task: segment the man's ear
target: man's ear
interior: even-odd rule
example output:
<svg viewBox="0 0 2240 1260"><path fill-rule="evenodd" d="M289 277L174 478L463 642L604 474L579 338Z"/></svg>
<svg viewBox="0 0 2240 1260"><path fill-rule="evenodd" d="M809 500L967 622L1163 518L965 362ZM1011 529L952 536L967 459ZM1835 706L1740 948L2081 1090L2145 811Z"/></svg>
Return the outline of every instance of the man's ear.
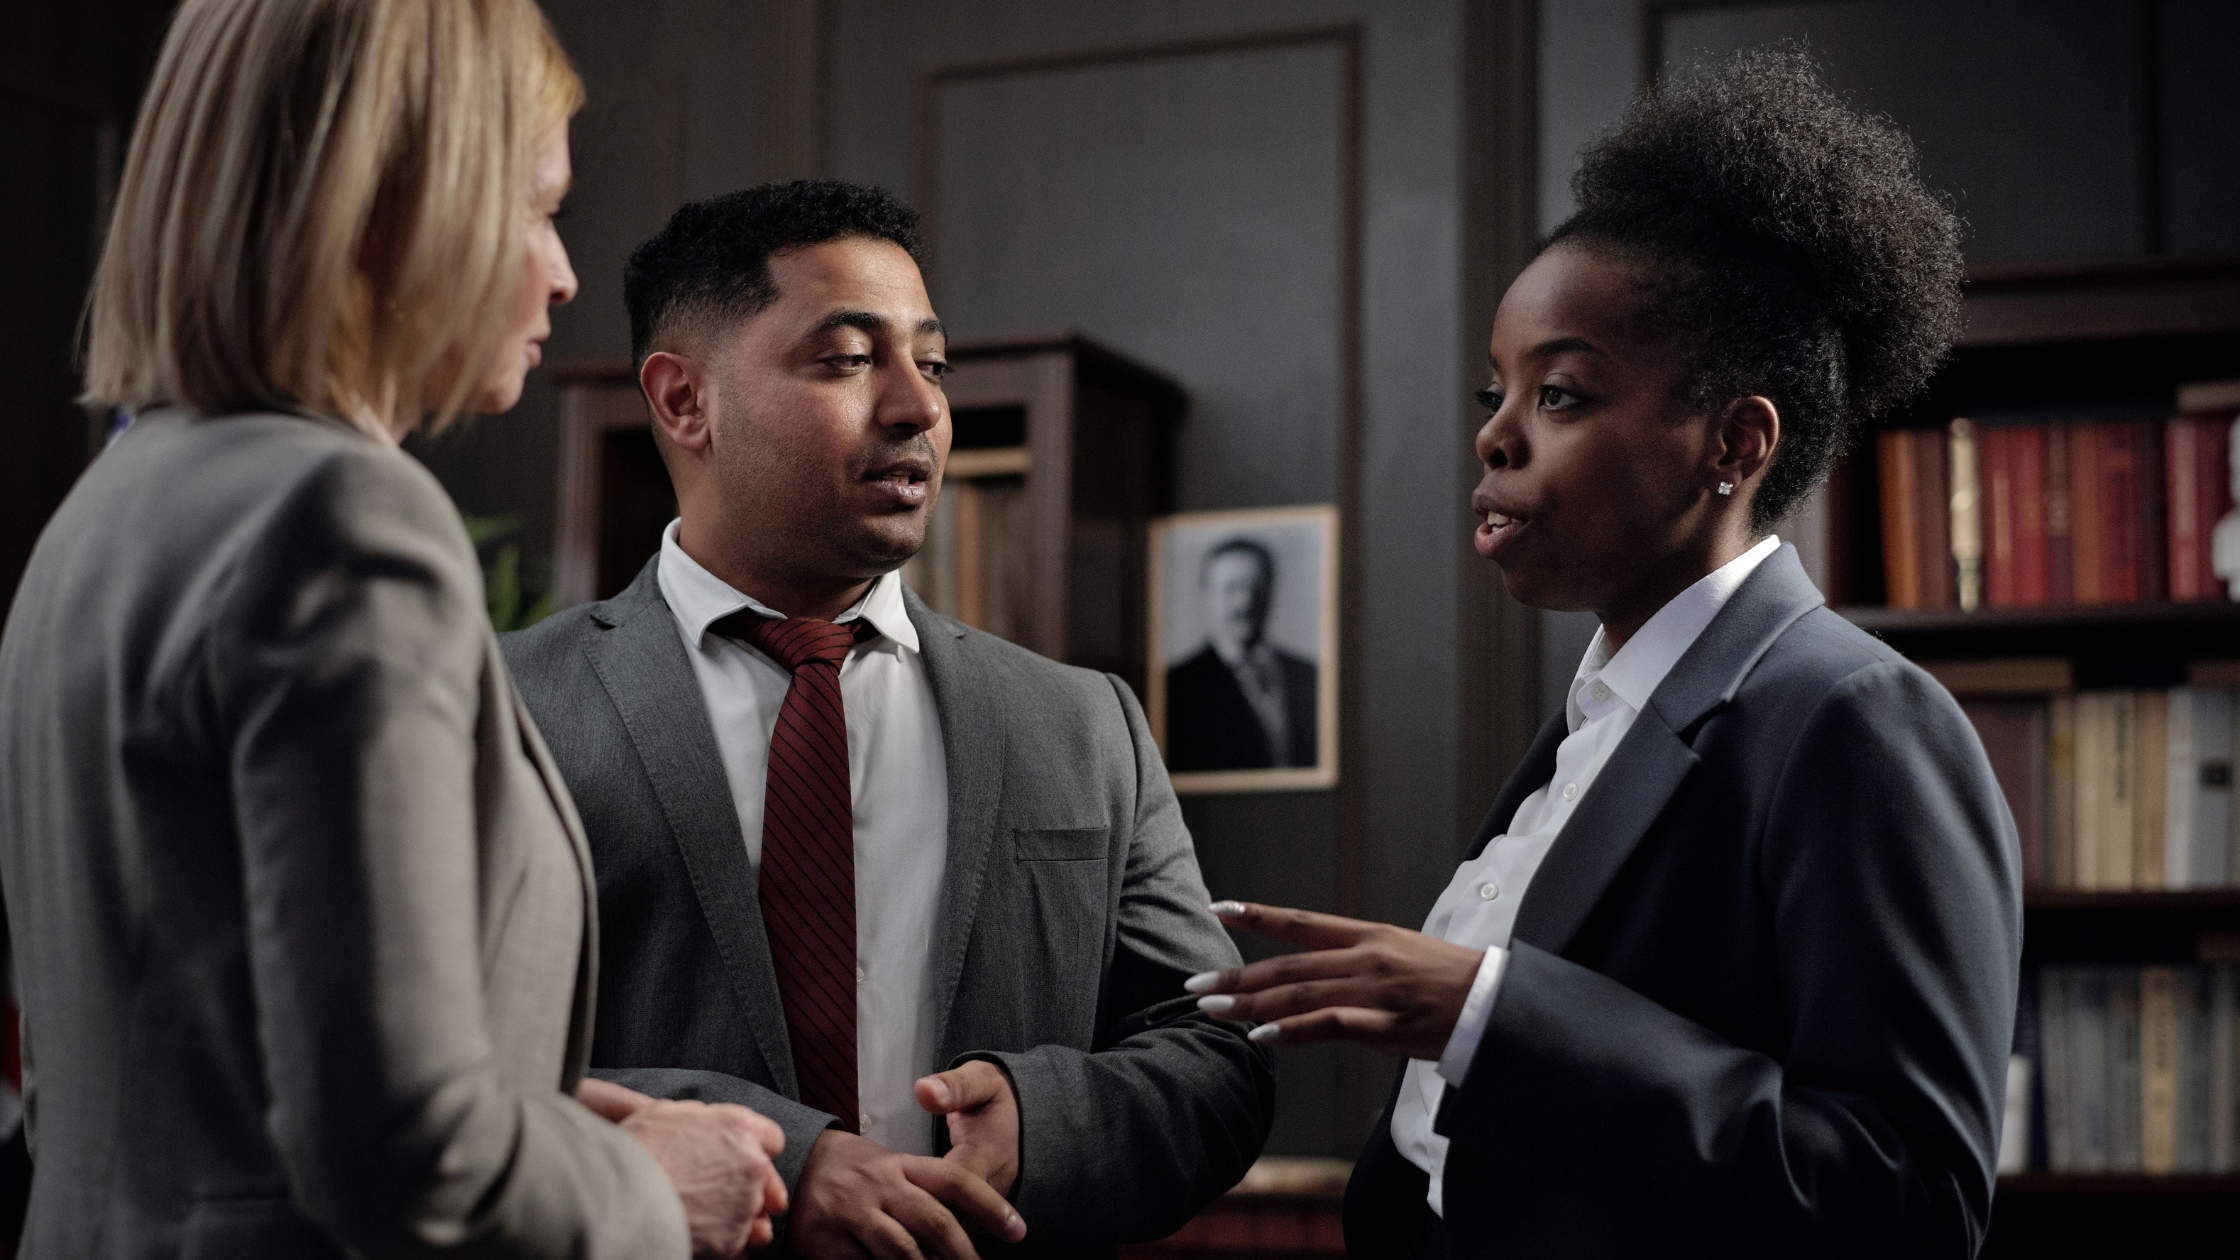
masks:
<svg viewBox="0 0 2240 1260"><path fill-rule="evenodd" d="M706 360L665 351L649 353L639 370L639 382L651 409L653 420L666 444L681 454L696 456L704 453L712 442L713 411L712 384Z"/></svg>
<svg viewBox="0 0 2240 1260"><path fill-rule="evenodd" d="M1749 484L1763 472L1770 463L1780 436L1781 421L1776 405L1768 398L1754 395L1729 402L1722 411L1719 425L1716 469L1719 479L1740 486Z"/></svg>

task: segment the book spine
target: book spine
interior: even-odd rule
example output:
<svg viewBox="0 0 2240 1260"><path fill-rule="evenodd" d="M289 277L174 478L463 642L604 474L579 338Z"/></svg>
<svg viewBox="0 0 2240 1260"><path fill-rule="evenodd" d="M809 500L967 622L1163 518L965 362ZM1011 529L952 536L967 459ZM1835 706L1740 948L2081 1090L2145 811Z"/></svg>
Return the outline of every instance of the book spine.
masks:
<svg viewBox="0 0 2240 1260"><path fill-rule="evenodd" d="M2233 771L2235 695L2229 688L2197 689L2193 694L2194 801L2192 806L2194 874L2195 887L2224 887L2240 881L2240 866L2233 862L2234 844Z"/></svg>
<svg viewBox="0 0 2240 1260"><path fill-rule="evenodd" d="M2007 607L2020 604L2017 594L2017 505L2013 464L2015 429L1983 428L1976 433L1984 540L1984 601L1988 606Z"/></svg>
<svg viewBox="0 0 2240 1260"><path fill-rule="evenodd" d="M2097 426L2098 500L2102 600L2113 604L2140 600L2137 483L2138 468L2132 439L2134 427L2127 423L2114 422Z"/></svg>
<svg viewBox="0 0 2240 1260"><path fill-rule="evenodd" d="M1915 462L1911 453L1911 430L1891 429L1877 434L1877 458L1887 605L1893 608L1920 608L1919 547L1915 532L1920 508L1914 484Z"/></svg>
<svg viewBox="0 0 2240 1260"><path fill-rule="evenodd" d="M2165 433L2165 482L2168 505L2170 598L2177 603L2206 599L2215 576L2208 566L2208 538L2202 524L2198 447L2202 429L2198 421L2183 416L2170 420Z"/></svg>
<svg viewBox="0 0 2240 1260"><path fill-rule="evenodd" d="M2108 1171L2139 1173L2142 1169L2143 1076L2140 995L2140 968L2120 967L2108 969L2106 1015Z"/></svg>
<svg viewBox="0 0 2240 1260"><path fill-rule="evenodd" d="M1983 542L1981 481L1978 466L1976 429L1972 421L1963 418L1950 422L1948 450L1949 504L1949 541L1954 577L1955 603L1964 611L1975 611L1982 603L1984 546Z"/></svg>
<svg viewBox="0 0 2240 1260"><path fill-rule="evenodd" d="M2005 447L2013 484L2014 560L2014 600L2020 606L2041 606L2048 603L2046 518L2047 510L2045 458L2047 433L2042 426L2027 426L2006 430Z"/></svg>
<svg viewBox="0 0 2240 1260"><path fill-rule="evenodd" d="M2212 1111L2211 1063L2210 974L2206 967L2178 968L2177 1006L2178 1074L2176 1101L2177 1142L2176 1172L2198 1174L2210 1172L2210 1135Z"/></svg>
<svg viewBox="0 0 2240 1260"><path fill-rule="evenodd" d="M2137 587L2133 598L2143 602L2164 602L2169 598L2167 541L2168 531L2163 426L2161 421L2141 420L2127 426L2131 432L2131 449L2135 458L2134 483L2136 558Z"/></svg>
<svg viewBox="0 0 2240 1260"><path fill-rule="evenodd" d="M2179 1052L2177 1006L2178 975L2173 967L2151 966L2141 969L2139 978L2140 1070L2140 1123L2139 1170L2160 1175L2175 1172L2178 1164L2178 1126Z"/></svg>
<svg viewBox="0 0 2240 1260"><path fill-rule="evenodd" d="M2077 779L2077 704L2075 695L2066 693L2053 696L2048 704L2048 861L2047 878L2051 888L2072 889L2078 887L2076 859Z"/></svg>
<svg viewBox="0 0 2240 1260"><path fill-rule="evenodd" d="M2240 1161L2235 1154L2236 1106L2240 1106L2240 1038L2236 1038L2236 998L2240 998L2240 973L2227 966L2211 968L2211 997L2209 1015L2209 1170L2222 1173L2240 1171Z"/></svg>
<svg viewBox="0 0 2240 1260"><path fill-rule="evenodd" d="M2092 691L2076 696L2074 844L2074 889L2091 890L2101 888L2102 866L2099 853L2105 833L2104 802L2111 776L2108 766L2107 694Z"/></svg>
<svg viewBox="0 0 2240 1260"><path fill-rule="evenodd" d="M2119 891L2134 888L2136 801L2140 757L2136 697L2133 692L2107 692L2104 698L2106 766L2106 776L2098 838L2099 888Z"/></svg>
<svg viewBox="0 0 2240 1260"><path fill-rule="evenodd" d="M2101 483L2098 464L2098 425L2071 425L2064 431L2069 458L2071 544L2073 559L2073 602L2080 604L2105 603L2102 556Z"/></svg>
<svg viewBox="0 0 2240 1260"><path fill-rule="evenodd" d="M2133 887L2145 889L2165 888L2166 856L2164 848L2166 829L2165 808L2167 772L2168 693L2157 689L2135 694L2135 772L2133 780L2135 810L2133 828L2134 846Z"/></svg>
<svg viewBox="0 0 2240 1260"><path fill-rule="evenodd" d="M2110 1135L2109 971L2101 967L2072 968L2069 984L2071 1081L2073 1116L2072 1169L2082 1172L2108 1171L2111 1152Z"/></svg>
<svg viewBox="0 0 2240 1260"><path fill-rule="evenodd" d="M2046 966L2040 969L2038 979L2038 1023L2040 1047L2040 1090L2044 1104L2048 1172L2068 1172L2078 1168L2074 1142L2075 1108L2073 1089L2075 1074L2071 1051L2072 1029L2069 994L2070 967Z"/></svg>
<svg viewBox="0 0 2240 1260"><path fill-rule="evenodd" d="M1917 533L1921 606L1927 608L1949 608L1957 606L1956 570L1952 551L1950 497L1952 493L1948 444L1935 430L1916 431L1911 446L1916 465L1915 488L1918 496Z"/></svg>
<svg viewBox="0 0 2240 1260"><path fill-rule="evenodd" d="M2163 826L2164 887L2172 889L2192 888L2196 862L2192 853L2194 789L2198 768L2193 742L2193 721L2196 693L2187 687L2170 690L2166 699L2165 772L2163 779Z"/></svg>
<svg viewBox="0 0 2240 1260"><path fill-rule="evenodd" d="M2065 605L2077 602L2074 553L2075 503L2072 487L2070 428L2060 426L2040 427L2040 448L2044 458L2042 487L2044 511L2041 519L2046 585L2045 604Z"/></svg>

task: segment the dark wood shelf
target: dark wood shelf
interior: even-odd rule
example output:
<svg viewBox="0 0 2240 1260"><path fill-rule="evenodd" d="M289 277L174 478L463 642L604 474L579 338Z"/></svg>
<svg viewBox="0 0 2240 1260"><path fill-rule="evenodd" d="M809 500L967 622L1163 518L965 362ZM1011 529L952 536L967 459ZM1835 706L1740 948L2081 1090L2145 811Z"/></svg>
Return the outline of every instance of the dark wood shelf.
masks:
<svg viewBox="0 0 2240 1260"><path fill-rule="evenodd" d="M2158 688L2185 685L2194 662L2240 658L2240 603L2215 601L2192 603L2143 603L1986 608L1967 613L1954 608L1904 609L1862 605L1838 606L1836 612L1910 657L1922 660L2031 657L2064 657L2073 663L2076 688Z"/></svg>
<svg viewBox="0 0 2240 1260"><path fill-rule="evenodd" d="M1999 1175L1996 1192L2000 1197L2049 1195L2144 1196L2240 1196L2240 1175L2220 1174L2025 1173Z"/></svg>
<svg viewBox="0 0 2240 1260"><path fill-rule="evenodd" d="M2049 628L2187 626L2207 624L2240 626L2240 604L2228 600L2185 603L2139 603L1980 608L1972 613L1955 608L1906 609L1877 606L1846 606L1834 610L1857 626L1875 633L1901 632L2010 631L2019 628ZM2231 651L2240 655L2240 640L2234 641Z"/></svg>
<svg viewBox="0 0 2240 1260"><path fill-rule="evenodd" d="M2112 891L2035 889L2024 892L2025 912L2063 913L2142 910L2165 911L2240 909L2240 888L2213 888L2209 889Z"/></svg>
<svg viewBox="0 0 2240 1260"><path fill-rule="evenodd" d="M2213 333L2240 330L2240 258L2142 258L2109 263L2065 263L1973 269L1965 286L1968 323L1961 345L1967 347Z"/></svg>

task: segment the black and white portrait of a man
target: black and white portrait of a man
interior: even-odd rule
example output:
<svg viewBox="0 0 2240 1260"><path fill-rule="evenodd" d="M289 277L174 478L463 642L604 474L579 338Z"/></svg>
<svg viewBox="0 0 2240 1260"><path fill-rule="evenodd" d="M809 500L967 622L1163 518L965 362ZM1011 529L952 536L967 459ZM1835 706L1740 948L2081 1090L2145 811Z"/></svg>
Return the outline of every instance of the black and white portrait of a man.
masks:
<svg viewBox="0 0 2240 1260"><path fill-rule="evenodd" d="M1261 783L1231 780L1224 772L1289 771L1264 786L1307 786L1298 773L1326 770L1324 720L1329 545L1324 509L1279 509L1272 512L1212 513L1171 519L1161 538L1163 624L1157 627L1155 723L1162 729L1164 756L1179 789L1192 787L1192 775L1223 774L1222 781L1202 784L1208 789L1245 789Z"/></svg>

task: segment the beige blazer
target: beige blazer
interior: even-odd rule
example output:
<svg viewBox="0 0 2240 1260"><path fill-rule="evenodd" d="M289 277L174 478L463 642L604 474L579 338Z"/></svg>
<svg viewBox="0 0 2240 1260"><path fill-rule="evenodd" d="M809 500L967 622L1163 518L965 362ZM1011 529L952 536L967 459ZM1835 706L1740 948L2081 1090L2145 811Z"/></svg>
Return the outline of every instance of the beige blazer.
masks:
<svg viewBox="0 0 2240 1260"><path fill-rule="evenodd" d="M479 566L454 508L433 478L405 454L333 422L280 414L196 420L167 411L146 416L87 471L41 536L0 639L0 867L23 993L28 1117L36 1167L24 1252L28 1257L288 1257L334 1255L686 1256L682 1208L648 1151L569 1096L586 1063L597 959L590 860L570 801L501 661L484 609Z"/></svg>

